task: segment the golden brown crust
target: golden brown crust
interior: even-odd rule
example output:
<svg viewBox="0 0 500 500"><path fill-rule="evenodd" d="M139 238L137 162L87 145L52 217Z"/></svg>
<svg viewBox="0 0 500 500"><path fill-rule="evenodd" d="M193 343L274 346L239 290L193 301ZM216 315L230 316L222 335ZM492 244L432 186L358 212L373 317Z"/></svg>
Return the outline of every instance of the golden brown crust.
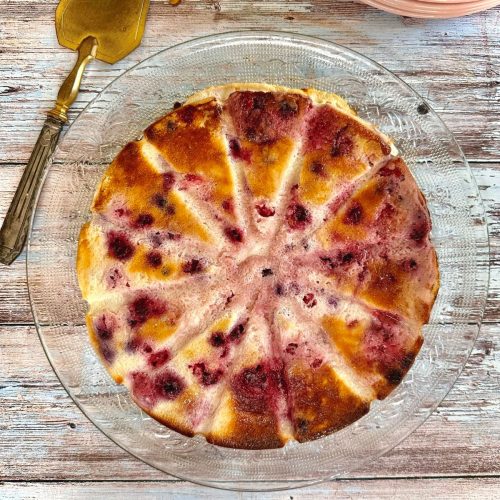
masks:
<svg viewBox="0 0 500 500"><path fill-rule="evenodd" d="M423 336L419 335L416 339L412 346L407 349L402 357L398 361L390 367L387 367L383 370L384 380L379 382L376 387L378 399L384 399L391 393L393 389L399 385L413 364L418 353L424 341Z"/></svg>
<svg viewBox="0 0 500 500"><path fill-rule="evenodd" d="M349 389L345 383L341 381L330 367L325 365L315 369L303 364L296 364L289 367L287 374L287 388L289 400L291 404L292 420L295 432L294 436L299 442L303 442L318 438L339 430L357 420L369 411L369 403L361 399Z"/></svg>
<svg viewBox="0 0 500 500"><path fill-rule="evenodd" d="M269 402L263 402L262 407L251 410L239 401L238 394L231 394L225 402L226 407L225 410L229 416L225 422L225 425L217 432L211 431L205 435L208 442L221 446L226 447L246 449L263 449L278 448L284 446L285 442L280 436L278 421L276 416L268 406Z"/></svg>
<svg viewBox="0 0 500 500"><path fill-rule="evenodd" d="M81 292L84 299L86 299L89 293L89 278L88 274L93 262L91 248L88 235L90 225L89 221L82 226L80 231L77 255L77 261L76 265L77 269L77 276Z"/></svg>
<svg viewBox="0 0 500 500"><path fill-rule="evenodd" d="M195 434L192 428L187 424L187 420L181 420L189 412L189 408L191 405L191 399L184 397L179 403L177 411L170 411L167 416L164 412L160 414L157 411L146 408L138 402L136 402L142 409L146 413L160 423L179 433L188 437L193 437Z"/></svg>

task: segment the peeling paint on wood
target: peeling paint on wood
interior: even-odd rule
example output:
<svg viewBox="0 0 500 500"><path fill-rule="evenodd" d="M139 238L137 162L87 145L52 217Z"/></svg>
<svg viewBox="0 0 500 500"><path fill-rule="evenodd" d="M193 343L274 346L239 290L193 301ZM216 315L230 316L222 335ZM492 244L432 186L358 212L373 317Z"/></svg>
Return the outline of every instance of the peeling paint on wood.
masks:
<svg viewBox="0 0 500 500"><path fill-rule="evenodd" d="M84 482L80 483L69 483L33 484L25 482L0 486L0 494L4 494L6 498L49 498L53 500L66 500L70 495L72 500L85 500L96 497L110 499L124 500L141 498L146 500L167 498L171 500L202 499L225 499L244 498L249 500L314 500L321 498L334 498L338 500L346 500L354 498L362 498L366 500L402 500L417 498L424 500L446 499L489 500L497 499L500 482L499 478L481 478L475 479L455 478L421 480L411 479L387 480L342 480L318 485L303 489L266 494L258 493L237 495L232 492L215 491L211 489L198 487L190 484L177 482L173 484L158 481L152 482L127 482L111 481L103 483Z"/></svg>
<svg viewBox="0 0 500 500"><path fill-rule="evenodd" d="M166 47L198 36L232 30L257 28L284 30L319 36L355 49L383 64L419 91L441 115L469 158L485 204L491 241L491 276L485 323L469 361L454 388L424 425L391 452L350 478L284 494L270 494L267 498L449 498L498 498L500 490L500 331L500 129L498 65L500 56L500 8L459 19L427 21L393 16L354 2L329 0L185 0L175 8L160 0L152 2L143 44L126 59L113 66L98 62L90 64L80 93L70 113L71 121L100 90L132 65ZM0 266L0 498L143 498L234 497L179 481L140 463L109 441L83 416L59 384L46 359L32 323L26 287L24 255L10 268ZM75 55L58 45L52 21L57 0L0 0L0 221L3 217L44 119L44 112L51 107L58 88L72 65Z"/></svg>

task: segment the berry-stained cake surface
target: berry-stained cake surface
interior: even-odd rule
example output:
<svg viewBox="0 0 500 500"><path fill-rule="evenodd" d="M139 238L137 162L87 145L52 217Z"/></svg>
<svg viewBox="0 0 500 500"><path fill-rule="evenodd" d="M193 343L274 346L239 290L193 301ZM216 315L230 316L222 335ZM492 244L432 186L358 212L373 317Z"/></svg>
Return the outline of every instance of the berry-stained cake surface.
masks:
<svg viewBox="0 0 500 500"><path fill-rule="evenodd" d="M359 118L340 97L313 90L296 90L260 84L234 85L204 89L147 128L141 140L127 144L107 169L94 198L91 220L82 227L79 243L77 269L82 295L89 305L87 322L92 344L115 381L125 384L138 405L158 421L188 436L203 434L209 442L222 446L252 449L282 447L288 440L307 441L332 433L366 414L372 400L386 397L402 380L423 343L421 328L428 320L439 284L436 254L429 238L431 222L424 198L406 164L388 138Z"/></svg>

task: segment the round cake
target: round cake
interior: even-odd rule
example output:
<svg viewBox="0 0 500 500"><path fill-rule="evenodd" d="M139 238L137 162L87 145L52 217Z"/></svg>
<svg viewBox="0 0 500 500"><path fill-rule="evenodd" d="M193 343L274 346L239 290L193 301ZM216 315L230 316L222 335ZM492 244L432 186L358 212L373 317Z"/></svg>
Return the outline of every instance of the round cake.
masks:
<svg viewBox="0 0 500 500"><path fill-rule="evenodd" d="M89 305L87 322L92 344L115 382L125 384L137 405L161 423L189 437L201 433L209 442L226 447L260 449L281 447L290 440L304 442L333 433L367 414L371 401L384 398L401 382L423 343L422 326L427 322L440 283L436 254L429 237L431 222L425 201L412 175L389 138L358 117L341 97L310 89L298 90L261 84L235 84L207 89L194 95L146 129L142 138L126 145L107 169L94 197L90 221L82 227L78 248L77 271L82 294Z"/></svg>

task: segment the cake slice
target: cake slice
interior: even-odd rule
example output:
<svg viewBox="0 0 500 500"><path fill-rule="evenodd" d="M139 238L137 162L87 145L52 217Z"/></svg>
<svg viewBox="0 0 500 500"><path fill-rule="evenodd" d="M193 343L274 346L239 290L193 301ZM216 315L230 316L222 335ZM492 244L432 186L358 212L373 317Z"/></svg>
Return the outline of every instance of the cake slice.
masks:
<svg viewBox="0 0 500 500"><path fill-rule="evenodd" d="M282 363L280 358L275 356L272 336L268 320L273 307L263 295L253 309L245 330L245 334L234 360L230 376L220 404L216 412L206 435L208 441L222 446L249 449L264 449L282 447L292 436L292 430L289 424L287 402L282 377Z"/></svg>
<svg viewBox="0 0 500 500"><path fill-rule="evenodd" d="M299 442L303 442L322 437L347 426L367 413L372 394L368 387L361 383L356 375L338 354L334 352L323 329L299 310L293 298L283 298L275 313L274 325L283 366L282 378L287 398L288 416L292 424L294 438Z"/></svg>
<svg viewBox="0 0 500 500"><path fill-rule="evenodd" d="M172 185L189 196L192 206L198 207L203 213L210 226L220 226L221 236L237 248L248 236L244 230L244 212L240 202L239 187L229 160L227 145L222 129L222 107L214 97L191 104L187 104L173 111L147 128L144 135L147 144L160 154L166 173Z"/></svg>
<svg viewBox="0 0 500 500"><path fill-rule="evenodd" d="M352 295L372 307L394 313L421 324L427 322L439 285L439 279L436 254L429 237L431 221L423 196L420 192L410 171L400 158L390 160L352 194L315 235L305 258L312 265L311 269L320 272L325 278L318 278L325 286L336 288L345 294Z"/></svg>

